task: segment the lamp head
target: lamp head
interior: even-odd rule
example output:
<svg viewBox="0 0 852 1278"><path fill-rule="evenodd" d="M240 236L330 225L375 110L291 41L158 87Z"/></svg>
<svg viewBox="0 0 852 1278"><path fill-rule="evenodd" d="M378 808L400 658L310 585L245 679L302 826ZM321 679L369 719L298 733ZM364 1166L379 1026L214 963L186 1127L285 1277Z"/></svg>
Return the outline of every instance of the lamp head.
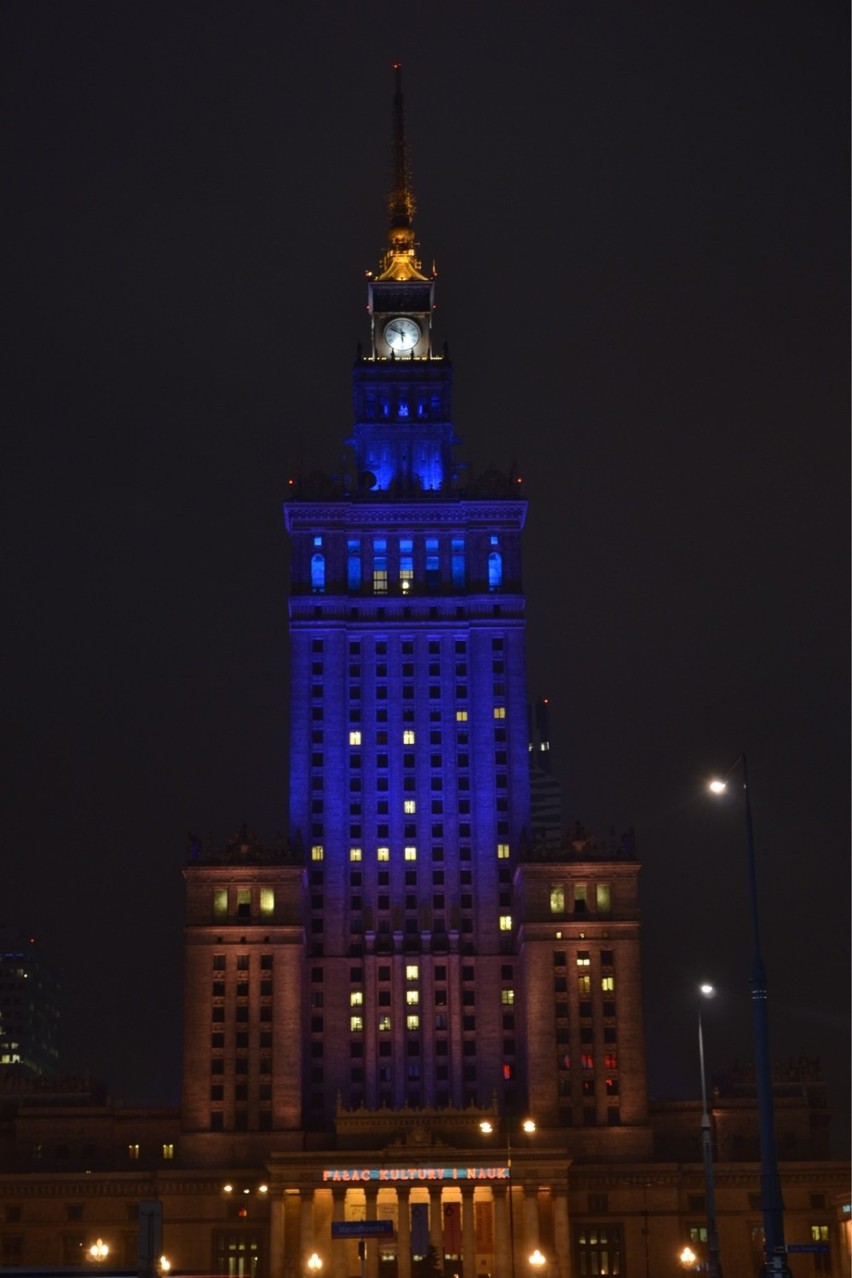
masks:
<svg viewBox="0 0 852 1278"><path fill-rule="evenodd" d="M699 988L699 991L702 996L706 998L711 998L715 996L716 991L713 985L708 983L702 983Z"/></svg>
<svg viewBox="0 0 852 1278"><path fill-rule="evenodd" d="M708 787L711 793L718 795L724 793L727 788L727 781L720 779L713 779L708 783Z"/></svg>

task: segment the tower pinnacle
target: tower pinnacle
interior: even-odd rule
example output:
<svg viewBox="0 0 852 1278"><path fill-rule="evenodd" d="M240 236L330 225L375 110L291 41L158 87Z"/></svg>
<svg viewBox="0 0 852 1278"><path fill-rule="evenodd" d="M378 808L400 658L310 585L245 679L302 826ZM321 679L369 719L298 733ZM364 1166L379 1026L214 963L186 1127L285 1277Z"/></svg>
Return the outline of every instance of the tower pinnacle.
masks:
<svg viewBox="0 0 852 1278"><path fill-rule="evenodd" d="M404 99L402 88L402 68L400 62L393 65L395 77L395 89L393 101L392 185L388 200L389 223L388 236L388 248L383 257L379 279L400 281L427 279L420 271L420 262L416 260L414 231L412 221L416 206L411 188L409 157L405 133Z"/></svg>

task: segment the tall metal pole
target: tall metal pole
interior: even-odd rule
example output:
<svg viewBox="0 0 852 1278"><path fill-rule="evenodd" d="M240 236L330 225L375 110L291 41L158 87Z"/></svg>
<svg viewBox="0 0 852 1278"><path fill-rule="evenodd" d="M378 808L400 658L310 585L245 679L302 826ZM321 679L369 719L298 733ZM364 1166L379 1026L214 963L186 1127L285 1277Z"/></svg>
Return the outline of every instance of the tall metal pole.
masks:
<svg viewBox="0 0 852 1278"><path fill-rule="evenodd" d="M766 971L761 956L754 840L746 755L741 755L749 877L753 952L751 984L755 1039L755 1065L761 1153L761 1198L764 1234L765 1262L764 1271L768 1278L787 1278L789 1272L784 1234L783 1205L775 1136L771 1057L769 1043Z"/></svg>
<svg viewBox="0 0 852 1278"><path fill-rule="evenodd" d="M512 1168L511 1153L511 1132L507 1122L507 1155L509 1211L510 1254L511 1278L515 1278L515 1242L513 1196Z"/></svg>
<svg viewBox="0 0 852 1278"><path fill-rule="evenodd" d="M712 994L712 989L708 987L702 989L698 1004L698 1035L702 1101L702 1117L701 1122L705 1193L705 1207L707 1219L708 1239L708 1271L711 1278L722 1278L722 1273L716 1216L711 1123L708 1109L702 1019L701 998L705 993Z"/></svg>

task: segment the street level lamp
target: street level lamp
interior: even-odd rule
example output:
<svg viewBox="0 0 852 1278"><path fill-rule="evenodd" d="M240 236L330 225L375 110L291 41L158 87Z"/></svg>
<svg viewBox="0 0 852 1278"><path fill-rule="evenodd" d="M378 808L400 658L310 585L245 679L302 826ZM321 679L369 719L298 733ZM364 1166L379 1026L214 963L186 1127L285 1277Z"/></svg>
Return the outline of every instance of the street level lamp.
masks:
<svg viewBox="0 0 852 1278"><path fill-rule="evenodd" d="M702 1018L702 998L711 998L716 994L713 986L705 983L700 986L698 1005L698 1039L701 1083L702 1105L701 1129L705 1188L705 1207L707 1219L708 1241L708 1269L710 1278L722 1278L719 1244L716 1216L711 1124L708 1108Z"/></svg>
<svg viewBox="0 0 852 1278"><path fill-rule="evenodd" d="M763 1221L765 1258L764 1271L766 1278L790 1278L784 1234L783 1205L775 1138L771 1059L769 1045L767 995L767 979L761 953L754 840L746 756L744 752L728 771L724 779L713 779L708 786L714 794L723 794L727 788L727 778L739 767L741 771L747 851L752 940L752 1000L755 1040L755 1066L761 1154L761 1200Z"/></svg>
<svg viewBox="0 0 852 1278"><path fill-rule="evenodd" d="M323 1261L315 1251L307 1260L306 1265L310 1278L319 1278L323 1265Z"/></svg>
<svg viewBox="0 0 852 1278"><path fill-rule="evenodd" d="M515 1278L515 1240L513 1200L511 1127L507 1121L506 1126L506 1157L509 1182L508 1189L509 1215L510 1250L511 1276ZM519 1130L528 1135L534 1133L537 1127L533 1119L526 1118L519 1123ZM494 1127L490 1120L482 1120L480 1124L480 1129L485 1135L490 1134L494 1131ZM538 1271L534 1267L534 1273Z"/></svg>
<svg viewBox="0 0 852 1278"><path fill-rule="evenodd" d="M91 1244L88 1250L89 1257L93 1261L99 1263L103 1262L107 1257L109 1253L109 1246L99 1236L96 1241Z"/></svg>
<svg viewBox="0 0 852 1278"><path fill-rule="evenodd" d="M680 1263L684 1269L692 1269L696 1266L698 1258L695 1252L689 1246L685 1246L680 1253L678 1258Z"/></svg>
<svg viewBox="0 0 852 1278"><path fill-rule="evenodd" d="M532 1268L533 1275L537 1275L541 1273L546 1261L545 1257L537 1247L529 1257L529 1263Z"/></svg>

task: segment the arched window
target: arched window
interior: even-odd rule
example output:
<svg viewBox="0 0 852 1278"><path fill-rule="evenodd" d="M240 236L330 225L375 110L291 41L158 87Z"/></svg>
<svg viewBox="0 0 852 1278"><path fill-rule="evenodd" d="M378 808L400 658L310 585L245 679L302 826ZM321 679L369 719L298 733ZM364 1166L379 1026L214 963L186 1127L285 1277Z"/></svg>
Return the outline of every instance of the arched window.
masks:
<svg viewBox="0 0 852 1278"><path fill-rule="evenodd" d="M488 562L488 586L490 591L495 591L500 589L502 585L502 558L499 552L493 551L489 553Z"/></svg>
<svg viewBox="0 0 852 1278"><path fill-rule="evenodd" d="M316 593L324 592L325 588L325 561L324 556L320 553L313 553L311 560L311 583L312 591Z"/></svg>

